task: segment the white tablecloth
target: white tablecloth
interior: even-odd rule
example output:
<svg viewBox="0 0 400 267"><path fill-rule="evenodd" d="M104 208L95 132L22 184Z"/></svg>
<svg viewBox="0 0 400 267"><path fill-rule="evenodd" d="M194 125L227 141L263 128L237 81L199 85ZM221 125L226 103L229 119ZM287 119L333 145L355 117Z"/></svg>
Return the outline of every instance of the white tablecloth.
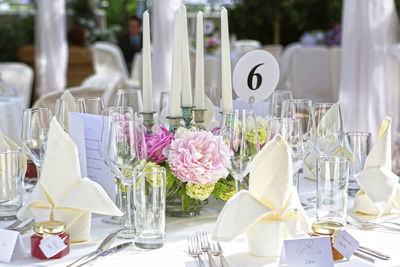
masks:
<svg viewBox="0 0 400 267"><path fill-rule="evenodd" d="M93 266L169 266L173 267L188 266L198 266L196 262L187 254L187 236L199 228L206 229L210 234L213 229L218 214L223 205L223 201L212 201L205 208L204 213L198 217L190 218L171 218L167 217L166 244L162 248L154 250L144 250L131 246L103 260L97 261ZM400 255L398 246L400 243L400 233L391 233L376 231L365 231L357 230L351 226L347 226L347 230L363 245L370 248L375 249L392 256L391 260L387 261L376 260L375 265L353 256L350 261L344 260L335 263L335 266L345 267L370 266L400 266ZM95 216L92 221L91 240L87 242L78 244L71 244L71 253L61 259L53 260L40 260L33 258L29 255L25 257L17 257L12 260L11 265L20 266L44 266L48 265L57 266L64 266L74 261L80 257L96 249L101 240L107 236L111 231L118 229L118 226L108 225L101 222L101 217ZM224 254L232 267L239 266L278 266L279 258L261 258L248 255L245 235L241 235L232 242L221 243ZM301 192L306 192L304 198L315 194L315 183L307 180L301 180ZM23 241L29 252L30 244L30 236L33 232L31 231L23 235ZM117 240L114 245L126 242L128 240ZM314 210L308 210L310 216L314 216ZM1 222L0 227L4 227L7 223ZM220 259L216 259L218 264Z"/></svg>
<svg viewBox="0 0 400 267"><path fill-rule="evenodd" d="M14 96L0 96L0 128L4 133L4 134L18 144L20 142L20 138L22 122L22 116L25 105L25 99L23 95L18 95Z"/></svg>

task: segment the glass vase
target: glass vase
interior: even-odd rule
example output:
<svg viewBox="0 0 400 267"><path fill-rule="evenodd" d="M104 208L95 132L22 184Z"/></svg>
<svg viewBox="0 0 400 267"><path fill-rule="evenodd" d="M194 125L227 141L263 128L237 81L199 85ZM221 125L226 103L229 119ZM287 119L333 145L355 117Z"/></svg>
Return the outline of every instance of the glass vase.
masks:
<svg viewBox="0 0 400 267"><path fill-rule="evenodd" d="M181 181L176 185L167 189L166 202L166 215L170 217L181 217L179 218L192 217L197 216L201 214L203 210L203 201L196 199L185 197L180 194L184 185Z"/></svg>

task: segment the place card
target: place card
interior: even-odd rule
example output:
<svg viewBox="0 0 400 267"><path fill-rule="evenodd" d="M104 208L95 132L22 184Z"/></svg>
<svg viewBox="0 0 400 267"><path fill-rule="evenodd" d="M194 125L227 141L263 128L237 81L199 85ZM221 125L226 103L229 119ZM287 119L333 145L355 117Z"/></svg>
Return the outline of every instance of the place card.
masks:
<svg viewBox="0 0 400 267"><path fill-rule="evenodd" d="M40 242L39 246L46 258L50 258L57 254L66 248L67 246L64 242L65 236L63 240L57 235L51 235L50 237L42 239Z"/></svg>
<svg viewBox="0 0 400 267"><path fill-rule="evenodd" d="M339 253L343 255L346 259L349 259L354 253L359 246L359 242L345 230L341 230L343 231L338 232L338 234L333 245L335 249L339 251Z"/></svg>
<svg viewBox="0 0 400 267"><path fill-rule="evenodd" d="M80 160L82 177L87 177L101 185L111 199L115 199L115 177L104 162L100 154L99 147L100 131L101 133L103 116L90 114L70 112L68 113L69 127L69 134L71 138L77 146Z"/></svg>
<svg viewBox="0 0 400 267"><path fill-rule="evenodd" d="M9 263L10 262L13 255L21 255L25 256L27 253L26 251L19 232L10 230L0 229L0 261Z"/></svg>
<svg viewBox="0 0 400 267"><path fill-rule="evenodd" d="M334 267L332 252L330 237L326 236L322 237L315 237L284 240L280 261L279 265L287 264L288 267Z"/></svg>

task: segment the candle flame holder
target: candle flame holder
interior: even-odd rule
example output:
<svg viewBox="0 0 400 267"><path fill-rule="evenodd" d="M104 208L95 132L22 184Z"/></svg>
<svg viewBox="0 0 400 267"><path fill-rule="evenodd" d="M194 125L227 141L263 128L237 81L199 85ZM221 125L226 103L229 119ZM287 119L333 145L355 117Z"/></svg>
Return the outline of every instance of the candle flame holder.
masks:
<svg viewBox="0 0 400 267"><path fill-rule="evenodd" d="M141 112L139 113L143 115L143 123L147 130L147 133L150 134L152 133L152 128L154 124L154 113L157 113L153 111L151 112Z"/></svg>
<svg viewBox="0 0 400 267"><path fill-rule="evenodd" d="M195 122L194 126L199 129L203 130L207 130L203 123L204 123L205 110L206 111L208 110L206 109L199 109L195 108L194 110L193 108L194 114L194 122Z"/></svg>
<svg viewBox="0 0 400 267"><path fill-rule="evenodd" d="M193 106L189 107L183 107L182 105L182 114L183 120L185 124L185 127L188 129L192 127L193 115Z"/></svg>
<svg viewBox="0 0 400 267"><path fill-rule="evenodd" d="M180 127L181 127L181 121L182 117L178 116L179 117L174 117L169 116L165 117L169 120L169 133L175 133L176 130Z"/></svg>

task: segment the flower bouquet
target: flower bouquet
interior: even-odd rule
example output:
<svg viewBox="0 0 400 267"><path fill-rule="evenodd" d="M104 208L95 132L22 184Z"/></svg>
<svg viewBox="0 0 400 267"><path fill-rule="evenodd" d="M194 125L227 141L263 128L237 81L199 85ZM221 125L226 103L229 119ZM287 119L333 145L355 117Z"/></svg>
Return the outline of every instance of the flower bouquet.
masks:
<svg viewBox="0 0 400 267"><path fill-rule="evenodd" d="M148 159L155 164L161 165L166 168L167 182L167 215L179 217L188 217L200 214L202 210L202 202L211 195L219 199L227 200L235 193L234 186L234 181L230 179L226 179L228 173L224 165L229 163L229 148L223 141L222 137L207 131L201 131L193 127L190 129L180 128L174 133L169 133L167 129L157 126L153 126L151 134L145 133Z"/></svg>

